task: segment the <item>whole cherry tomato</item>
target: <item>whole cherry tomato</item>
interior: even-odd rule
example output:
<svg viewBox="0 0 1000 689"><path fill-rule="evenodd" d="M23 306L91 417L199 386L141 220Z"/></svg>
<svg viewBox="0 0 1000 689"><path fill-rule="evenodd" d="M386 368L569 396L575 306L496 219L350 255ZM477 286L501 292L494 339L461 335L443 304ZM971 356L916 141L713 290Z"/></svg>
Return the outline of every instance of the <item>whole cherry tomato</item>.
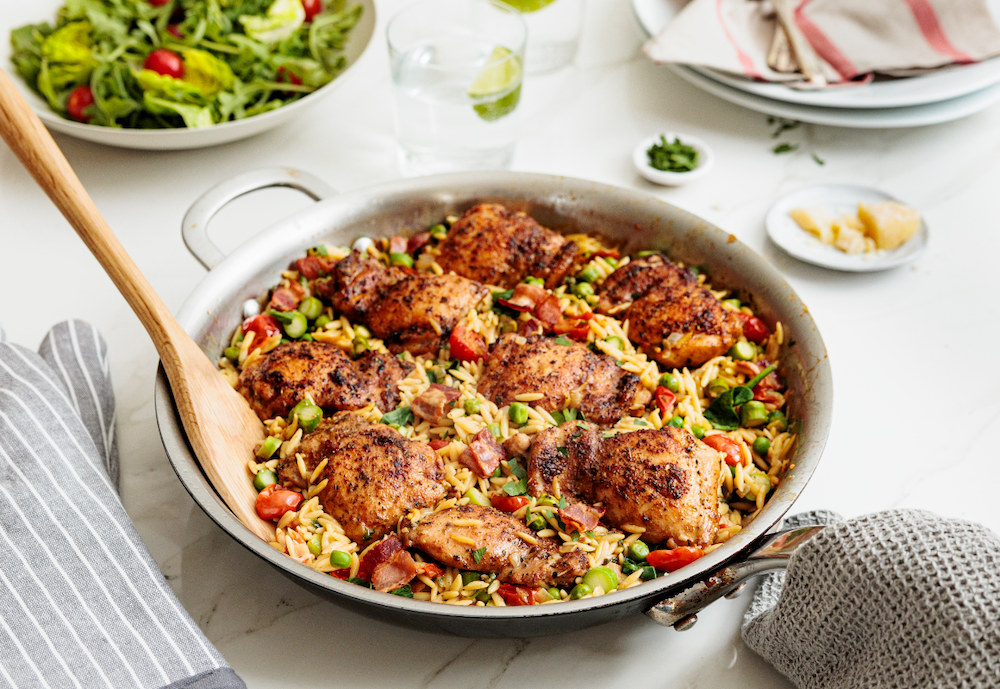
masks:
<svg viewBox="0 0 1000 689"><path fill-rule="evenodd" d="M743 332L747 340L759 344L764 343L771 334L766 324L760 319L754 316L749 316L745 314L740 314L743 321Z"/></svg>
<svg viewBox="0 0 1000 689"><path fill-rule="evenodd" d="M493 508L506 513L513 513L530 502L529 498L522 496L497 495L495 494L490 496L491 504Z"/></svg>
<svg viewBox="0 0 1000 689"><path fill-rule="evenodd" d="M722 434L708 435L703 440L703 442L714 449L724 454L726 464L730 466L736 466L742 462L742 455L738 443L727 436Z"/></svg>
<svg viewBox="0 0 1000 689"><path fill-rule="evenodd" d="M323 10L322 0L302 0L302 5L305 12L305 22L310 22L316 15L320 14Z"/></svg>
<svg viewBox="0 0 1000 689"><path fill-rule="evenodd" d="M684 546L668 550L658 550L650 552L646 559L648 564L662 571L672 572L702 557L704 553L700 548Z"/></svg>
<svg viewBox="0 0 1000 689"><path fill-rule="evenodd" d="M281 518L285 513L296 510L303 499L303 494L286 489L277 484L271 484L258 494L255 505L256 510L261 519L268 520L276 520Z"/></svg>
<svg viewBox="0 0 1000 689"><path fill-rule="evenodd" d="M92 118L83 111L95 103L90 85L82 85L73 90L68 97L66 106L68 114L73 119L80 122L87 122Z"/></svg>
<svg viewBox="0 0 1000 689"><path fill-rule="evenodd" d="M458 326L453 329L449 339L449 346L453 357L464 362L473 362L487 357L488 351L482 337L462 326Z"/></svg>
<svg viewBox="0 0 1000 689"><path fill-rule="evenodd" d="M182 58L176 53L165 49L156 49L149 54L143 64L144 68L162 75L168 76L179 79L183 77L184 73L184 66Z"/></svg>

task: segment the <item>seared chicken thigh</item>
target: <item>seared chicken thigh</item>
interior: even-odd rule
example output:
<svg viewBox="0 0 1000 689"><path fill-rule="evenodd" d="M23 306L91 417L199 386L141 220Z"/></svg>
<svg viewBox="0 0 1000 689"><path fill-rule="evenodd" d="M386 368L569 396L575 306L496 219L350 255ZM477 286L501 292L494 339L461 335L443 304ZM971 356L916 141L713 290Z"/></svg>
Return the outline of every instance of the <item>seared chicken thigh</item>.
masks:
<svg viewBox="0 0 1000 689"><path fill-rule="evenodd" d="M398 521L411 509L432 507L447 494L442 460L427 444L409 440L387 425L369 423L356 414L342 412L323 420L315 431L304 436L296 452L302 455L307 472L312 472L325 458L328 462L315 483L326 479L328 483L318 495L325 512L337 519L348 537L363 546L395 530ZM294 457L289 457L279 466L279 480L285 485L306 485Z"/></svg>
<svg viewBox="0 0 1000 689"><path fill-rule="evenodd" d="M395 268L388 268L380 262L357 251L353 251L350 255L335 264L331 277L319 279L315 284L315 289L318 295L329 299L337 313L345 316L353 322L360 322L373 304L382 296L389 287L404 277L405 273Z"/></svg>
<svg viewBox="0 0 1000 689"><path fill-rule="evenodd" d="M537 537L538 545L531 545L516 534L526 532L528 527L521 521L490 507L465 505L428 514L403 535L404 544L419 549L441 563L471 571L496 573L499 580L514 584L534 587L573 584L576 578L585 574L588 568L588 560L584 552L577 550L564 554L559 553L559 542L549 538ZM473 553L484 548L478 561Z"/></svg>
<svg viewBox="0 0 1000 689"><path fill-rule="evenodd" d="M722 308L718 299L699 284L691 271L678 267L658 254L633 261L613 273L600 288L597 309L603 313L613 313L617 318L630 320L629 339L644 350L647 355L668 367L699 366L714 357L724 354L742 335L742 323L738 315Z"/></svg>
<svg viewBox="0 0 1000 689"><path fill-rule="evenodd" d="M559 233L543 227L526 214L511 212L500 204L481 204L470 209L452 226L437 258L437 262L443 269L480 282L509 289L529 276L544 279L546 288L556 288L572 267L578 252L577 243L565 240Z"/></svg>
<svg viewBox="0 0 1000 689"><path fill-rule="evenodd" d="M297 341L280 345L256 363L244 369L240 375L239 390L262 420L287 415L293 406L309 395L317 405L327 410L350 410L359 409L373 403L381 410L387 411L395 408L399 401L397 383L413 369L413 365L383 353L368 352L354 362L336 345L319 342Z"/></svg>
<svg viewBox="0 0 1000 689"><path fill-rule="evenodd" d="M583 344L575 342L566 345L557 343L555 339L537 335L525 336L509 333L502 336L493 347L478 385L478 391L500 407L515 402L517 394L540 393L545 397L532 403L552 412L565 409L572 393L580 398L575 404L588 420L603 424L613 423L634 406L643 406L649 399L649 394L641 387L638 376L622 370L611 356L594 354Z"/></svg>
<svg viewBox="0 0 1000 689"><path fill-rule="evenodd" d="M570 422L560 427L544 431L535 438L529 458L528 473L529 491L535 496L555 492L553 481L557 479L559 492L572 498L592 503L602 503L605 508L604 521L614 526L634 525L644 527L643 540L652 543L666 542L670 547L711 544L718 526L718 488L720 468L720 455L683 429L667 426L661 429L621 433L605 439L595 430L583 431Z"/></svg>

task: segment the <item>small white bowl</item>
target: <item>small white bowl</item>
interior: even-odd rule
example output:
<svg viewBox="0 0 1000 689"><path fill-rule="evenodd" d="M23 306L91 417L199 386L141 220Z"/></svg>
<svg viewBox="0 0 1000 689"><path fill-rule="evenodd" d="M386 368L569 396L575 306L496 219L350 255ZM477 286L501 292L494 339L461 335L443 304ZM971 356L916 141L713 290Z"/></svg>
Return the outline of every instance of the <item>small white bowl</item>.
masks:
<svg viewBox="0 0 1000 689"><path fill-rule="evenodd" d="M680 186L704 177L710 172L714 164L714 156L709 146L699 138L689 135L672 132L662 132L639 141L633 152L633 162L638 172L646 179L654 183L666 186ZM676 137L681 143L694 148L698 153L698 163L694 170L683 172L675 172L658 170L650 165L647 153L648 149L660 141L661 136L665 137L668 143L672 143Z"/></svg>

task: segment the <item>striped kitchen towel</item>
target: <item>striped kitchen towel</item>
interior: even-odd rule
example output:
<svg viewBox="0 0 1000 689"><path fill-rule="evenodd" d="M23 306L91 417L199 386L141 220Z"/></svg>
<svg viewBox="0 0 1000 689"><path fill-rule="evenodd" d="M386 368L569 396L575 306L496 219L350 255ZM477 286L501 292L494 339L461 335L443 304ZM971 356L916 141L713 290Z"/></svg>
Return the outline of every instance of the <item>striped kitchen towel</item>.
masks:
<svg viewBox="0 0 1000 689"><path fill-rule="evenodd" d="M875 73L895 74L981 61L1000 54L1000 33L993 13L1000 13L1000 3L991 0L783 0L793 5L795 23L819 58L819 65L827 82L833 85L863 78ZM759 80L790 83L802 82L802 74L774 71L767 63L778 22L770 3L758 0L691 0L661 32L644 46L644 52L657 63L677 63L708 67Z"/></svg>
<svg viewBox="0 0 1000 689"><path fill-rule="evenodd" d="M114 402L105 343L94 327L79 320L57 324L44 339L38 354L6 341L0 329L0 687L147 689L246 689L241 681L180 605L131 523L117 495L118 468Z"/></svg>

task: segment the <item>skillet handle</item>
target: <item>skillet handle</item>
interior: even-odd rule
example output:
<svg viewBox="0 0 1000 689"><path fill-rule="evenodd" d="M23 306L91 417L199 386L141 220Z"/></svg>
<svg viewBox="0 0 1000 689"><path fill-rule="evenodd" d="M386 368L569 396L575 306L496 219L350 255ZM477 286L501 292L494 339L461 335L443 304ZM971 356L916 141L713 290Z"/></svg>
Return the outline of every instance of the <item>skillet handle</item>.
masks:
<svg viewBox="0 0 1000 689"><path fill-rule="evenodd" d="M207 232L209 222L223 207L240 196L262 189L276 187L285 187L298 190L318 201L334 196L336 191L317 177L309 173L292 168L272 167L242 173L211 188L194 203L184 216L182 223L182 235L187 248L206 269L212 269L227 257L210 239Z"/></svg>
<svg viewBox="0 0 1000 689"><path fill-rule="evenodd" d="M796 528L780 531L767 538L763 545L744 559L729 565L678 593L657 603L646 611L646 615L659 624L673 627L680 632L689 629L697 622L697 613L713 602L724 596L731 598L742 592L751 577L786 568L789 560L798 548L821 532L826 526L819 525Z"/></svg>

